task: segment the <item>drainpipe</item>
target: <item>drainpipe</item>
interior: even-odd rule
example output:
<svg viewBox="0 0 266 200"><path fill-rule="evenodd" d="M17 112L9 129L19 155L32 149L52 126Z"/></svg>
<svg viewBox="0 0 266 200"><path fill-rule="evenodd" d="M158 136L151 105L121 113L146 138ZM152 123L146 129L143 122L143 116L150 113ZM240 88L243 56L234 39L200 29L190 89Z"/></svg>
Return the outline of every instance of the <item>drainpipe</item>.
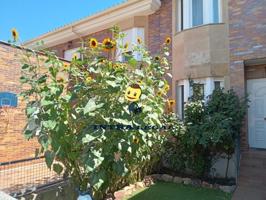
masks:
<svg viewBox="0 0 266 200"><path fill-rule="evenodd" d="M81 35L79 34L74 30L74 26L71 26L71 29L72 33L73 33L80 39L81 43L82 50L84 47L84 41ZM81 60L83 60L83 54L81 54Z"/></svg>

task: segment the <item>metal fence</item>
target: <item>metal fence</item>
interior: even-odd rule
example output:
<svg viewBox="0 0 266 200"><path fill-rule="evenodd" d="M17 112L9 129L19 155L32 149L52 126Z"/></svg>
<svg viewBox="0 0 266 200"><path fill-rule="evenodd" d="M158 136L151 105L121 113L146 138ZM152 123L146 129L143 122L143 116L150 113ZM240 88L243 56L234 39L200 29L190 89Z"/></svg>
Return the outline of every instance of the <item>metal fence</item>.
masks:
<svg viewBox="0 0 266 200"><path fill-rule="evenodd" d="M20 194L24 194L29 192L34 191L39 187L49 184L57 182L62 180L62 177L58 175L47 167L45 162L44 157L39 157L37 158L32 158L26 159L0 163L0 190L4 191L12 196L16 196Z"/></svg>

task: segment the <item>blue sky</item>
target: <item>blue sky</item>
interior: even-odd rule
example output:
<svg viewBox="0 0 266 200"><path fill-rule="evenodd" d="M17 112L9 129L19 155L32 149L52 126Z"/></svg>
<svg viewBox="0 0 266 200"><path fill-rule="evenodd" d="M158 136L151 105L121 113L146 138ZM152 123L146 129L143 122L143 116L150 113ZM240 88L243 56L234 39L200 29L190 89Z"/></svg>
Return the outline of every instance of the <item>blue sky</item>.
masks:
<svg viewBox="0 0 266 200"><path fill-rule="evenodd" d="M21 40L25 41L52 30L60 26L64 25L82 18L112 6L113 5L123 2L125 0L1 0L0 11L0 40L5 41L11 39L10 30L15 27L18 30Z"/></svg>

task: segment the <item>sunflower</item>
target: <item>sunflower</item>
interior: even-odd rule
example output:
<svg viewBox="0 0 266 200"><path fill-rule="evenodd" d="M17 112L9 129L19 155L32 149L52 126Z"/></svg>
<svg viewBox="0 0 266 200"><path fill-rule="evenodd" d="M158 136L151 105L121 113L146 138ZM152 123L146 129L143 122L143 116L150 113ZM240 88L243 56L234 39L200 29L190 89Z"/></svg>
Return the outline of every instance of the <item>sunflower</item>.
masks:
<svg viewBox="0 0 266 200"><path fill-rule="evenodd" d="M128 46L129 48L129 43L127 41L124 46L124 48L127 52Z"/></svg>
<svg viewBox="0 0 266 200"><path fill-rule="evenodd" d="M137 41L139 45L140 44L142 43L142 39L139 37L137 37Z"/></svg>
<svg viewBox="0 0 266 200"><path fill-rule="evenodd" d="M172 108L175 103L175 100L173 99L168 99L167 102L169 108Z"/></svg>
<svg viewBox="0 0 266 200"><path fill-rule="evenodd" d="M61 77L60 76L57 80L58 82L63 83L64 81L65 80Z"/></svg>
<svg viewBox="0 0 266 200"><path fill-rule="evenodd" d="M116 63L112 64L112 67L115 69L120 69L124 67L123 64L119 63Z"/></svg>
<svg viewBox="0 0 266 200"><path fill-rule="evenodd" d="M165 42L165 44L169 45L171 42L171 38L170 37L166 37Z"/></svg>
<svg viewBox="0 0 266 200"><path fill-rule="evenodd" d="M108 51L114 49L116 46L116 42L112 40L109 38L105 38L102 43L103 45L104 50Z"/></svg>
<svg viewBox="0 0 266 200"><path fill-rule="evenodd" d="M18 32L14 27L11 31L12 36L14 41L17 41L19 37L19 33Z"/></svg>
<svg viewBox="0 0 266 200"><path fill-rule="evenodd" d="M67 69L69 68L69 64L64 64L64 68Z"/></svg>
<svg viewBox="0 0 266 200"><path fill-rule="evenodd" d="M137 80L137 82L139 85L143 85L143 81L141 80Z"/></svg>
<svg viewBox="0 0 266 200"><path fill-rule="evenodd" d="M163 94L163 92L161 90L157 92L157 96L162 96Z"/></svg>
<svg viewBox="0 0 266 200"><path fill-rule="evenodd" d="M158 56L156 56L154 57L155 61L159 61L160 59L160 57Z"/></svg>
<svg viewBox="0 0 266 200"><path fill-rule="evenodd" d="M86 83L89 83L94 79L90 76L88 76L86 79Z"/></svg>
<svg viewBox="0 0 266 200"><path fill-rule="evenodd" d="M98 47L98 43L97 39L93 38L92 37L89 41L89 46L92 48L97 48Z"/></svg>
<svg viewBox="0 0 266 200"><path fill-rule="evenodd" d="M78 58L78 54L76 53L74 53L72 57L72 60L77 60Z"/></svg>
<svg viewBox="0 0 266 200"><path fill-rule="evenodd" d="M135 137L133 139L133 143L136 144L140 143L139 142L139 138Z"/></svg>
<svg viewBox="0 0 266 200"><path fill-rule="evenodd" d="M170 88L171 87L167 84L166 84L163 89L165 92L168 92Z"/></svg>

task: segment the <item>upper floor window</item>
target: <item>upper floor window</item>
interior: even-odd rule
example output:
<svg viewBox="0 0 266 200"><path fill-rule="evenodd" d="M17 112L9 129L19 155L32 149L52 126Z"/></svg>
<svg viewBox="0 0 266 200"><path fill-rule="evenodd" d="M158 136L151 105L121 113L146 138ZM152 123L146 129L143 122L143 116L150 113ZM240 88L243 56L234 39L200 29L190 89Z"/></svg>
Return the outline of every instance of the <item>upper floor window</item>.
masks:
<svg viewBox="0 0 266 200"><path fill-rule="evenodd" d="M78 51L79 48L74 48L76 49L71 49L64 51L64 59L70 61L71 61L74 55L76 55L78 59L79 58L81 57L79 52Z"/></svg>
<svg viewBox="0 0 266 200"><path fill-rule="evenodd" d="M202 24L216 23L220 23L221 21L221 0L177 0L178 24L178 29L179 31L197 26L204 25Z"/></svg>
<svg viewBox="0 0 266 200"><path fill-rule="evenodd" d="M139 61L143 58L142 57L139 52L133 52L133 48L137 43L138 38L140 38L142 41L143 44L145 41L144 28L139 28L141 27L136 28L136 27L121 32L125 34L125 37L121 40L123 41L117 41L118 45L122 45L124 46L127 42L128 44L128 51L124 54L118 46L116 54L117 54L117 60L123 62L128 60L126 59L128 59L126 55L133 55L134 58Z"/></svg>

